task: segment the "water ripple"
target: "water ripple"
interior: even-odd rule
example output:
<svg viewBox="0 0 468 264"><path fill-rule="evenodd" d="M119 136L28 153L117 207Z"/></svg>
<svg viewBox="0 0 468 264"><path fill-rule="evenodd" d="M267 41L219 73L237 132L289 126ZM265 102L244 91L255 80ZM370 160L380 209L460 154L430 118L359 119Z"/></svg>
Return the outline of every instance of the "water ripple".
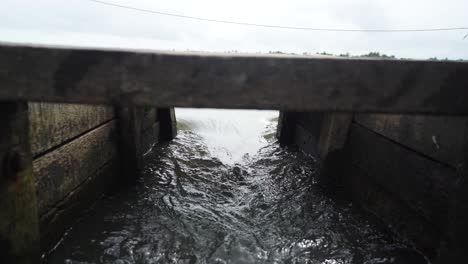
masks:
<svg viewBox="0 0 468 264"><path fill-rule="evenodd" d="M265 123L259 136L265 139L254 154L246 155L234 162L225 162L212 152L217 150L205 142L202 136L186 127L173 142L158 146L145 157L146 164L144 176L132 189L107 198L98 204L91 214L71 230L69 235L49 258L49 263L305 263L426 263L420 254L397 241L389 234L380 229L349 205L337 204L317 186L317 161L311 157L301 153L279 147L274 138L275 120ZM228 131L218 123L209 122L198 126L208 126L222 132ZM237 127L232 133L239 134L241 130Z"/></svg>

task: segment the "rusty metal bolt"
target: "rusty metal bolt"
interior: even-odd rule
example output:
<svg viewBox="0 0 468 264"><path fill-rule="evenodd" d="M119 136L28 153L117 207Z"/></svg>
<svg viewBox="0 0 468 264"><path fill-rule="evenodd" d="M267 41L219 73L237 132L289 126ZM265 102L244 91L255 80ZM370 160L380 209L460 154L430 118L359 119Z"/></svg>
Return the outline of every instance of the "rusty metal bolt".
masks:
<svg viewBox="0 0 468 264"><path fill-rule="evenodd" d="M26 158L24 153L20 150L16 148L12 148L14 149L9 150L4 157L3 162L3 176L9 179L16 180L18 172L19 172L25 169L27 165L26 162Z"/></svg>

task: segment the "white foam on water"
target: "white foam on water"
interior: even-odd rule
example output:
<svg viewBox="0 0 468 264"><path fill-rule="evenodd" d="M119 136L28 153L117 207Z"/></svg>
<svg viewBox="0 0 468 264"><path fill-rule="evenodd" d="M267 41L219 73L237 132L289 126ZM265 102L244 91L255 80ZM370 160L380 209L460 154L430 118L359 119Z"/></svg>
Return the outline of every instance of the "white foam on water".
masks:
<svg viewBox="0 0 468 264"><path fill-rule="evenodd" d="M262 133L267 125L272 122L271 120L279 116L279 111L263 110L237 110L215 109L176 108L176 116L178 122L188 124L190 130L200 135L209 149L211 155L226 164L240 163L246 155L253 156L260 148L265 147L267 143Z"/></svg>

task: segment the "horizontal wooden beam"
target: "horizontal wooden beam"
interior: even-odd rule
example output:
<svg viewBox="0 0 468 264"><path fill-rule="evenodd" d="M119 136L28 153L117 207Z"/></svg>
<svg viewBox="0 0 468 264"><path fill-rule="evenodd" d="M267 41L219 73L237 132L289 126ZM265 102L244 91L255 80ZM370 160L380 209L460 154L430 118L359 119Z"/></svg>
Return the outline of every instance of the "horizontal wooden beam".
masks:
<svg viewBox="0 0 468 264"><path fill-rule="evenodd" d="M82 49L75 48L18 46L2 44L0 48L0 100L19 100L88 103L154 105L161 107L203 107L226 108L279 109L284 110L418 113L468 114L468 62L445 62L402 60L364 59L302 56L217 54L211 53L186 53L143 51Z"/></svg>

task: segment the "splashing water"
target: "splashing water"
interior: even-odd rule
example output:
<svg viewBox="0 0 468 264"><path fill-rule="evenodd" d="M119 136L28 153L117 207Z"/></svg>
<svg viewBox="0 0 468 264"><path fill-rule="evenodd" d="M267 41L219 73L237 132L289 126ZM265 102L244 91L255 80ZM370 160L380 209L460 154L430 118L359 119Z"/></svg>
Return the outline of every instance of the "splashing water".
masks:
<svg viewBox="0 0 468 264"><path fill-rule="evenodd" d="M128 190L106 198L99 202L87 216L71 230L54 252L47 259L51 263L268 263L426 263L426 259L416 251L395 240L390 234L380 229L349 205L338 204L322 193L316 182L317 174L317 163L313 158L296 151L280 148L274 137L278 113L272 111L207 110L177 109L179 134L172 142L156 146L146 157L144 175L138 183Z"/></svg>
<svg viewBox="0 0 468 264"><path fill-rule="evenodd" d="M177 109L177 118L180 126L192 131L201 137L203 142L210 151L210 156L217 158L223 163L232 165L236 162L240 162L245 156L252 156L261 148L266 146L267 142L261 133L265 128L269 124L278 117L278 111L228 110L193 109Z"/></svg>

